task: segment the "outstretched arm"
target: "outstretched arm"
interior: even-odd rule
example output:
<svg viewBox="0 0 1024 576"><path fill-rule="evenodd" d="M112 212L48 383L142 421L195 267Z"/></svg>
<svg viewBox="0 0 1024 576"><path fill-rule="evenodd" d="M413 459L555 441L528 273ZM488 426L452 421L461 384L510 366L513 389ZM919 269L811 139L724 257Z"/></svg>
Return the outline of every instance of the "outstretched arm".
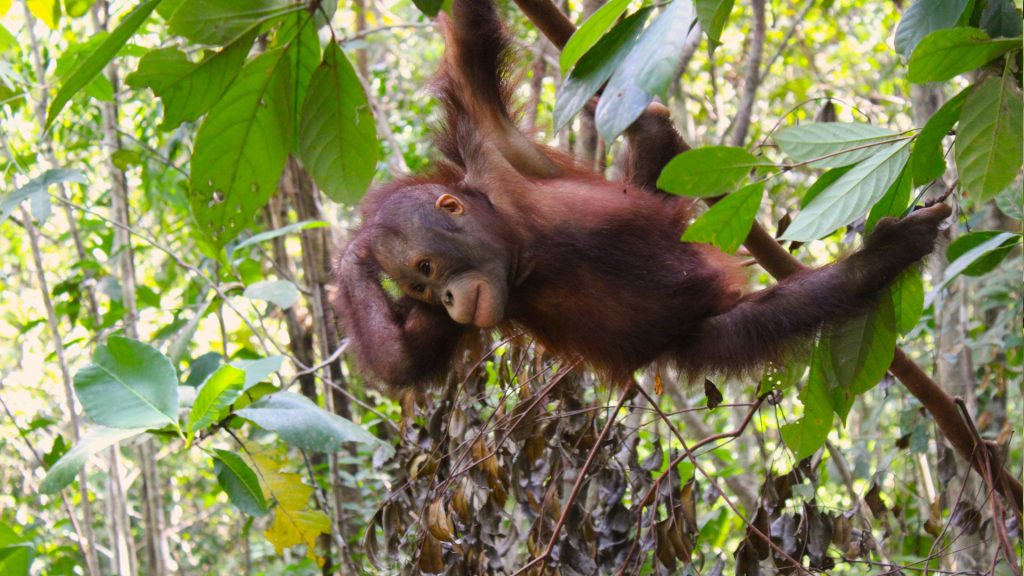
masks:
<svg viewBox="0 0 1024 576"><path fill-rule="evenodd" d="M952 212L947 205L938 204L915 212L900 220L890 218L880 221L861 250L831 266L813 270L805 270L789 277L772 287L744 297L730 310L706 320L691 342L682 346L677 357L682 367L692 374L708 370L730 373L745 370L782 357L786 351L784 342L812 334L825 323L845 319L866 311L900 273L931 252L941 223Z"/></svg>
<svg viewBox="0 0 1024 576"><path fill-rule="evenodd" d="M358 236L346 249L335 268L335 278L338 288L334 303L360 366L393 387L407 387L427 384L446 374L465 328L451 320L443 308L429 306L407 297L394 301L386 294L380 283L380 270L360 245L361 240Z"/></svg>

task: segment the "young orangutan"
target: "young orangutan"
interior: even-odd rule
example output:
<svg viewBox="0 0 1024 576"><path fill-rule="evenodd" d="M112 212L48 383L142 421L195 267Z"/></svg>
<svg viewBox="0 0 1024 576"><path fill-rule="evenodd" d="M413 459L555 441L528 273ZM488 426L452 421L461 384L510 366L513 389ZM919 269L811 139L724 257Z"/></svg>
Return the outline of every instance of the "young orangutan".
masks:
<svg viewBox="0 0 1024 576"><path fill-rule="evenodd" d="M737 373L779 358L793 343L812 334L824 323L862 313L898 274L931 252L940 222L949 215L949 207L939 204L902 218L881 220L859 251L833 265L795 275L770 288L743 296L743 277L736 260L711 246L679 242L693 207L693 200L657 192L655 182L666 162L687 147L672 126L663 107L652 106L627 133L626 181L610 181L573 163L573 159L537 144L518 130L509 111L510 87L504 79L508 41L491 1L454 0L451 19L440 19L448 47L435 84L447 116L438 143L447 160L432 174L401 179L369 192L362 205L362 224L336 262L337 295L334 303L361 367L393 386L422 386L445 374L462 338L470 331L496 327L525 329L549 350L566 357L579 356L610 378L620 382L651 361L667 359L692 376L705 371ZM381 287L381 275L390 277L405 295L393 301Z"/></svg>

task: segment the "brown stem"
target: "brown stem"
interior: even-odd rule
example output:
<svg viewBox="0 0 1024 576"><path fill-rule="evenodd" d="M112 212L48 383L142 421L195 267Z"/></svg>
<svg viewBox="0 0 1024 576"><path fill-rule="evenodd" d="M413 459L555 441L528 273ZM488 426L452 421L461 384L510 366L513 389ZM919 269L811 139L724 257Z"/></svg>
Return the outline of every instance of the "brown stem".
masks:
<svg viewBox="0 0 1024 576"><path fill-rule="evenodd" d="M734 121L731 142L732 146L743 146L748 133L757 91L761 81L761 67L766 29L765 16L765 0L751 0L751 7L753 11L753 21L750 39L750 52L747 59L742 91L738 108Z"/></svg>
<svg viewBox="0 0 1024 576"><path fill-rule="evenodd" d="M569 18L550 0L514 0L522 11L555 46L561 49L575 31L575 26Z"/></svg>

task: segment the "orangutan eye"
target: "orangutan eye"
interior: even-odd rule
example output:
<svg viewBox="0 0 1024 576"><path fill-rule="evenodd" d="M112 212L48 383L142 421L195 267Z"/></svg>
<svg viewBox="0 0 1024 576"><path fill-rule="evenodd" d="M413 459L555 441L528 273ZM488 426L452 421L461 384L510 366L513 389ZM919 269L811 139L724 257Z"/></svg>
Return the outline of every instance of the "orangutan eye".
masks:
<svg viewBox="0 0 1024 576"><path fill-rule="evenodd" d="M418 294L422 294L424 293L426 289L424 285L420 284L416 284L411 287L412 291Z"/></svg>
<svg viewBox="0 0 1024 576"><path fill-rule="evenodd" d="M423 260L419 262L418 267L419 271L425 276L430 276L432 269L432 263L428 260Z"/></svg>

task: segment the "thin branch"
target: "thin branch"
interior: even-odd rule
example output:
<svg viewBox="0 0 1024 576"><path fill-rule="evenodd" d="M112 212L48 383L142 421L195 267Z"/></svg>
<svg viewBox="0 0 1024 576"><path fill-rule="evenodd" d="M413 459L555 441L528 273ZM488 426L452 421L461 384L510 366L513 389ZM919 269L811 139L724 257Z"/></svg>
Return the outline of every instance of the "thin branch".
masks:
<svg viewBox="0 0 1024 576"><path fill-rule="evenodd" d="M753 17L752 30L750 36L750 50L745 66L746 67L740 101L733 125L731 144L740 147L744 145L748 133L757 91L761 81L761 67L766 29L765 18L765 0L751 0L750 4L753 11Z"/></svg>

